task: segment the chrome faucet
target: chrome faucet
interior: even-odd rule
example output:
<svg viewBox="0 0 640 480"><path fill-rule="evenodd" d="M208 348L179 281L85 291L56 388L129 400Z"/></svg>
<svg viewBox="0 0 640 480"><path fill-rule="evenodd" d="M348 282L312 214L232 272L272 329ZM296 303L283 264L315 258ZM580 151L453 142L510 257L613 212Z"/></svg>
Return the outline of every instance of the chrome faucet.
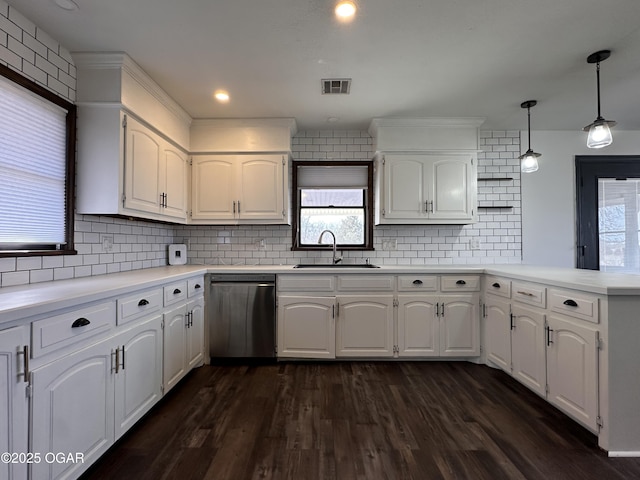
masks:
<svg viewBox="0 0 640 480"><path fill-rule="evenodd" d="M318 239L318 244L322 244L322 239L324 234L327 233L331 234L331 235L333 239L333 259L332 257L333 264L336 264L342 261L342 257L338 258L336 256L336 237L334 233L330 230L327 229L322 231Z"/></svg>

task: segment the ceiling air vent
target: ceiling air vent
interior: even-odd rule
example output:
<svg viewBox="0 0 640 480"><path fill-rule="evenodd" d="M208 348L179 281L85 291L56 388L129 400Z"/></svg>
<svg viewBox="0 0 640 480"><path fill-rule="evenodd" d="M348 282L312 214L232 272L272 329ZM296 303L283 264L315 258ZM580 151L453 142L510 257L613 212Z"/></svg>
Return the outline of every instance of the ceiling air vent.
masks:
<svg viewBox="0 0 640 480"><path fill-rule="evenodd" d="M343 78L341 79L321 79L322 87L322 94L349 94L350 92L351 78Z"/></svg>

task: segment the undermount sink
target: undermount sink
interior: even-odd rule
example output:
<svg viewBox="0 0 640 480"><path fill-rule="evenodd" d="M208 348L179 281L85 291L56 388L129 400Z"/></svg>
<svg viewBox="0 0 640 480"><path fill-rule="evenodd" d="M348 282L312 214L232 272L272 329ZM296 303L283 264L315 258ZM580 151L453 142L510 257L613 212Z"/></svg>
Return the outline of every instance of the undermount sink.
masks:
<svg viewBox="0 0 640 480"><path fill-rule="evenodd" d="M292 268L380 268L379 266L371 264L345 264L339 263L337 264L297 264Z"/></svg>

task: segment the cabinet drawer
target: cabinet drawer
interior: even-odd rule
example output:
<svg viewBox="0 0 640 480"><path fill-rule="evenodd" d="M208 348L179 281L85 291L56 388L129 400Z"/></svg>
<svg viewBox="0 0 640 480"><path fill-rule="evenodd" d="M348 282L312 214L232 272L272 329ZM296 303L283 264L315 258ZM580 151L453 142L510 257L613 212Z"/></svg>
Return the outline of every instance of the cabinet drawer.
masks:
<svg viewBox="0 0 640 480"><path fill-rule="evenodd" d="M187 287L188 297L191 297L205 293L204 292L204 277L200 276L192 279L187 279Z"/></svg>
<svg viewBox="0 0 640 480"><path fill-rule="evenodd" d="M379 291L393 291L394 289L395 277L384 275L346 275L337 277L337 287L339 291L358 291L362 292Z"/></svg>
<svg viewBox="0 0 640 480"><path fill-rule="evenodd" d="M299 291L318 292L333 292L335 289L335 277L332 275L277 275L277 288L279 292Z"/></svg>
<svg viewBox="0 0 640 480"><path fill-rule="evenodd" d="M153 290L142 291L117 300L117 324L121 325L157 311L163 306L163 296L162 289L158 288Z"/></svg>
<svg viewBox="0 0 640 480"><path fill-rule="evenodd" d="M107 332L116 326L116 301L110 301L85 307L32 322L32 357L36 358L62 348L81 343L88 338Z"/></svg>
<svg viewBox="0 0 640 480"><path fill-rule="evenodd" d="M438 277L433 275L402 275L397 277L398 281L398 291L437 291L438 287Z"/></svg>
<svg viewBox="0 0 640 480"><path fill-rule="evenodd" d="M187 281L175 282L166 286L163 288L164 302L164 307L186 300L188 291L187 286Z"/></svg>
<svg viewBox="0 0 640 480"><path fill-rule="evenodd" d="M467 291L479 291L480 287L480 276L476 275L452 275L450 276L442 276L440 281L441 283L441 291L444 292Z"/></svg>
<svg viewBox="0 0 640 480"><path fill-rule="evenodd" d="M500 296L507 298L511 298L511 281L499 277L487 276L485 279L485 289L486 293L488 293Z"/></svg>
<svg viewBox="0 0 640 480"><path fill-rule="evenodd" d="M546 288L542 286L533 284L512 282L512 298L519 302L537 306L542 308L546 308Z"/></svg>
<svg viewBox="0 0 640 480"><path fill-rule="evenodd" d="M550 297L549 301L551 310L594 323L599 323L599 298L582 292L576 292L561 290L550 290Z"/></svg>

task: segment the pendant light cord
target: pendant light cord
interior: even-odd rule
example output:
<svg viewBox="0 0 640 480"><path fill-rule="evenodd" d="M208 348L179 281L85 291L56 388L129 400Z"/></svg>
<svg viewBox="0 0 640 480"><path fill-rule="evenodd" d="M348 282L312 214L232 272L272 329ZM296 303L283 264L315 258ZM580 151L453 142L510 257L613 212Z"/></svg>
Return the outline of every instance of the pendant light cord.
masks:
<svg viewBox="0 0 640 480"><path fill-rule="evenodd" d="M530 148L531 142L531 133L530 110L530 106L526 109L528 109L528 150L531 151L531 146Z"/></svg>
<svg viewBox="0 0 640 480"><path fill-rule="evenodd" d="M598 61L596 65L597 81L597 119L601 119L601 112L600 91L600 62Z"/></svg>

